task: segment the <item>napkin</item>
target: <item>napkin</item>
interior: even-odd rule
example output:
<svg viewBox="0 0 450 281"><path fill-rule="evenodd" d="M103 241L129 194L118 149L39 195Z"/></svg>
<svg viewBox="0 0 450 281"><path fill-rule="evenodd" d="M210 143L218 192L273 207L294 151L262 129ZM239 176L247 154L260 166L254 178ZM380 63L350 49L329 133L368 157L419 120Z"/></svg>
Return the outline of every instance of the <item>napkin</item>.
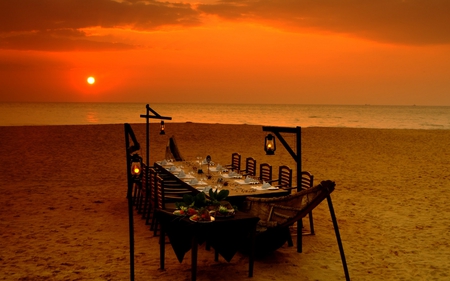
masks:
<svg viewBox="0 0 450 281"><path fill-rule="evenodd" d="M230 171L228 174L229 177L232 177L237 175L238 174L233 171Z"/></svg>
<svg viewBox="0 0 450 281"><path fill-rule="evenodd" d="M167 165L168 163L166 159L164 159L161 163L161 165Z"/></svg>
<svg viewBox="0 0 450 281"><path fill-rule="evenodd" d="M245 179L245 183L250 183L254 181L251 177L247 176Z"/></svg>
<svg viewBox="0 0 450 281"><path fill-rule="evenodd" d="M272 186L271 185L271 184L266 182L264 182L262 186L261 185L262 189L267 189Z"/></svg>
<svg viewBox="0 0 450 281"><path fill-rule="evenodd" d="M179 178L185 177L186 175L184 171L182 170L181 169L178 175Z"/></svg>
<svg viewBox="0 0 450 281"><path fill-rule="evenodd" d="M189 183L189 184L193 185L198 183L198 180L195 178L194 178L190 180Z"/></svg>
<svg viewBox="0 0 450 281"><path fill-rule="evenodd" d="M210 191L212 187L210 186L206 186L208 187L205 187L203 191L204 193L208 193L209 191L209 189Z"/></svg>
<svg viewBox="0 0 450 281"><path fill-rule="evenodd" d="M171 166L169 170L172 171L174 171L178 168L175 166Z"/></svg>

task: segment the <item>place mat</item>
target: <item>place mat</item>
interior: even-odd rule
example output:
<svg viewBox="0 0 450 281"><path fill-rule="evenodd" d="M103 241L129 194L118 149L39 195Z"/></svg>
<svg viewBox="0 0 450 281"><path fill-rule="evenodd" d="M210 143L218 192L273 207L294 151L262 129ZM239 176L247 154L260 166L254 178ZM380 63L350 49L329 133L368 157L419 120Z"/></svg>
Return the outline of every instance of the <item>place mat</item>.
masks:
<svg viewBox="0 0 450 281"><path fill-rule="evenodd" d="M257 181L253 181L247 182L244 180L236 180L235 182L242 185L252 185L259 184L259 182Z"/></svg>
<svg viewBox="0 0 450 281"><path fill-rule="evenodd" d="M251 188L255 190L277 190L280 188L273 186L266 188L262 188L262 185L258 186L252 186Z"/></svg>
<svg viewBox="0 0 450 281"><path fill-rule="evenodd" d="M196 178L192 175L190 174L186 174L183 176L178 176L178 178L183 179L191 179Z"/></svg>

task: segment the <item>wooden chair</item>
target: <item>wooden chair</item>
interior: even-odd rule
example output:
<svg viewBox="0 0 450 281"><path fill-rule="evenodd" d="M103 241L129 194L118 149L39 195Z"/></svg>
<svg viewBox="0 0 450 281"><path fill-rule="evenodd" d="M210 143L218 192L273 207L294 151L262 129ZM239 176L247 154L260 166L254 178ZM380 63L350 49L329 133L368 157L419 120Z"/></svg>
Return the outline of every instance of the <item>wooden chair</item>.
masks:
<svg viewBox="0 0 450 281"><path fill-rule="evenodd" d="M306 190L312 188L314 183L314 177L310 172L306 171L302 171L301 174L301 190ZM315 233L314 229L313 216L312 211L310 211L308 215L309 219L310 228L310 232L308 233L301 233L304 235L314 235Z"/></svg>
<svg viewBox="0 0 450 281"><path fill-rule="evenodd" d="M167 181L163 179L164 178L157 174L156 179L156 208L163 210L176 210L176 202L183 202L183 195L188 194L193 194L193 190L191 190L179 183L172 181ZM158 223L155 219L153 227L154 234L156 237L158 228Z"/></svg>
<svg viewBox="0 0 450 281"><path fill-rule="evenodd" d="M245 170L241 170L243 176L256 176L256 161L253 157L249 157L247 158L246 159L246 166Z"/></svg>
<svg viewBox="0 0 450 281"><path fill-rule="evenodd" d="M226 168L231 169L231 170L239 172L241 168L241 156L240 154L235 152L236 153L232 153L232 155L231 164L226 165Z"/></svg>
<svg viewBox="0 0 450 281"><path fill-rule="evenodd" d="M260 163L259 177L261 181L268 182L272 182L272 167L270 164L266 163L262 163L261 165Z"/></svg>
<svg viewBox="0 0 450 281"><path fill-rule="evenodd" d="M278 181L277 187L285 189L292 189L292 169L289 167L285 165L279 167L278 179L275 181Z"/></svg>
<svg viewBox="0 0 450 281"><path fill-rule="evenodd" d="M149 199L148 200L148 204L146 209L144 209L144 213L147 226L149 223L150 225L150 219L154 219L154 210L156 206L156 179L157 173L155 169L154 168L150 168L148 174L148 195ZM150 229L153 230L153 224L152 224Z"/></svg>
<svg viewBox="0 0 450 281"><path fill-rule="evenodd" d="M139 182L135 182L134 184L133 201L132 199L133 204L138 212L139 214L141 211L141 207L143 200L143 193L146 191L143 191L144 185L144 178L146 166L145 163L142 163L141 170L140 178Z"/></svg>
<svg viewBox="0 0 450 281"><path fill-rule="evenodd" d="M137 200L136 206L138 213L142 213L144 218L146 210L148 204L149 196L147 188L147 177L146 173L147 171L147 167L148 166L143 163L142 167L142 171L141 184L138 196L136 202Z"/></svg>
<svg viewBox="0 0 450 281"><path fill-rule="evenodd" d="M296 222L301 223L301 219L307 215L323 201L326 199L327 201L340 253L346 280L350 280L342 243L336 218L330 194L335 190L335 182L329 181L323 181L317 186L291 194L286 196L270 198L246 197L247 212L260 218L257 231L255 245L255 253L260 255L269 253L274 251L283 245L287 240L289 231L288 227ZM302 235L297 236L297 252L302 252Z"/></svg>

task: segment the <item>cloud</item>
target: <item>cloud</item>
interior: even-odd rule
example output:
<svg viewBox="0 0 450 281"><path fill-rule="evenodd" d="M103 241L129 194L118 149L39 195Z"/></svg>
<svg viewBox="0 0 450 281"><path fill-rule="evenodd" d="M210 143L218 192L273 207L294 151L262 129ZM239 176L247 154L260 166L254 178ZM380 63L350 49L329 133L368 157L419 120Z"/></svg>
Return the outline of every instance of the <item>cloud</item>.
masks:
<svg viewBox="0 0 450 281"><path fill-rule="evenodd" d="M294 32L337 33L379 42L414 45L450 44L450 18L448 14L450 4L449 0L271 0L222 0L217 1L205 0L199 4L162 2L151 0L22 0L18 1L0 1L0 49L64 51L73 50L123 50L135 48L130 42L119 41L111 36L102 37L83 33L83 29L99 27L106 29L120 28L143 31L149 31L170 26L189 27L202 25L202 16L215 15L227 21L242 22L253 22Z"/></svg>
<svg viewBox="0 0 450 281"><path fill-rule="evenodd" d="M450 44L450 18L448 14L450 2L446 0L318 0L246 0L242 1L224 0L217 4L209 4L201 5L197 8L204 13L213 14L226 19L246 21L257 20L267 24L295 32L302 31L339 33L375 41L390 43L414 45L443 44Z"/></svg>
<svg viewBox="0 0 450 281"><path fill-rule="evenodd" d="M31 32L31 33L12 35L0 41L0 49L21 50L52 51L58 52L65 51L112 51L134 49L135 46L127 44L102 41L102 37L88 39L82 32L82 35L78 35L76 30L57 30L55 31Z"/></svg>
<svg viewBox="0 0 450 281"><path fill-rule="evenodd" d="M103 49L124 49L134 47L126 44L105 42L100 42L98 37L92 38L81 32L81 29L94 27L111 28L127 28L137 30L153 30L162 26L193 26L199 24L198 13L188 4L151 1L136 1L130 0L121 2L109 0L22 0L18 1L0 1L0 48L7 49L11 48L15 49L46 50L54 51L59 50L64 51L70 49L84 50Z"/></svg>

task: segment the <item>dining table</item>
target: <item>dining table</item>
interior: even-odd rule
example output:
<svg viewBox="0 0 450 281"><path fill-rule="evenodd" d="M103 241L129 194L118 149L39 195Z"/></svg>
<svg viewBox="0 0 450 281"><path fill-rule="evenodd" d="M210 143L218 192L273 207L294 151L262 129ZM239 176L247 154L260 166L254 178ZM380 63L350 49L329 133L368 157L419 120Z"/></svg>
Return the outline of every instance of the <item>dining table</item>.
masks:
<svg viewBox="0 0 450 281"><path fill-rule="evenodd" d="M181 264L186 253L191 250L191 280L195 281L197 276L197 264L198 246L203 244L214 249L214 259L217 260L220 254L228 263L238 251L243 248L249 249L249 265L248 276L253 277L254 257L254 245L256 226L259 218L243 212L236 212L234 216L223 218L216 218L212 221L208 222L200 222L192 220L189 216L180 216L170 211L157 209L155 214L158 218L161 227L160 238L160 267L163 271L165 267L165 240L167 235L178 260Z"/></svg>
<svg viewBox="0 0 450 281"><path fill-rule="evenodd" d="M258 197L271 197L284 196L290 194L288 190L263 182L254 176L245 176L238 172L233 171L229 169L211 165L196 161L179 161L173 162L164 160L155 162L154 165L160 173L166 173L171 179L180 183L194 192L204 192L207 196L211 188L214 191L229 190L228 200L239 205L249 196Z"/></svg>
<svg viewBox="0 0 450 281"><path fill-rule="evenodd" d="M238 172L230 170L219 165L213 165L199 161L168 161L164 160L155 162L154 166L159 174L164 174L166 179L179 183L184 187L191 190L193 194L203 192L208 196L210 190L214 191L229 190L227 199L237 209L233 217L215 218L213 222L208 223L192 221L188 216L179 216L176 212L164 210L156 210L156 215L161 226L160 247L160 267L164 270L165 248L165 240L166 234L180 264L186 253L191 250L192 261L191 270L191 279L196 281L198 244L206 243L207 248L213 247L216 261L220 254L228 263L238 250L244 250L249 254L249 277L253 277L254 249L254 242L257 224L260 218L239 210L244 209L243 203L248 196L267 197L283 196L289 194L287 190L262 182L257 177L244 176Z"/></svg>

